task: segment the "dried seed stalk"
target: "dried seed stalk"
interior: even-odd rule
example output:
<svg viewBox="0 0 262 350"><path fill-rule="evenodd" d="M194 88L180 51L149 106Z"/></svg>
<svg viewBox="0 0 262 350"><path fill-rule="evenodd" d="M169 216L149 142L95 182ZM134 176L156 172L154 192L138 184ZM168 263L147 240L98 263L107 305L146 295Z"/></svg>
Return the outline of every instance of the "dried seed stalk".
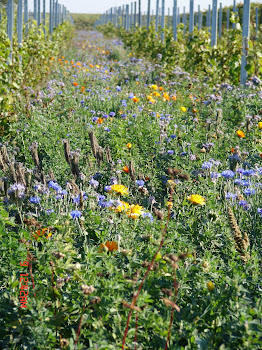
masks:
<svg viewBox="0 0 262 350"><path fill-rule="evenodd" d="M250 255L247 251L247 249L250 243L249 244L249 239L247 233L242 234L240 230L233 212L231 208L229 206L228 208L228 215L230 223L231 229L235 243L235 247L237 251L238 251L240 255L242 260L245 262L250 259Z"/></svg>

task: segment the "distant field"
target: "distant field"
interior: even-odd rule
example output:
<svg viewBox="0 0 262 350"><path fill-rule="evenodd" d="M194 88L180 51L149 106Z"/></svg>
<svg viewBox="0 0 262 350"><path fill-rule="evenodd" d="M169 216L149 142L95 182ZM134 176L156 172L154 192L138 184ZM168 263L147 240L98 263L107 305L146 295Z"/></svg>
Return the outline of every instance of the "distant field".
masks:
<svg viewBox="0 0 262 350"><path fill-rule="evenodd" d="M96 20L100 17L100 14L79 14L73 13L71 14L74 21L75 26L77 30L88 30L93 29L94 24Z"/></svg>

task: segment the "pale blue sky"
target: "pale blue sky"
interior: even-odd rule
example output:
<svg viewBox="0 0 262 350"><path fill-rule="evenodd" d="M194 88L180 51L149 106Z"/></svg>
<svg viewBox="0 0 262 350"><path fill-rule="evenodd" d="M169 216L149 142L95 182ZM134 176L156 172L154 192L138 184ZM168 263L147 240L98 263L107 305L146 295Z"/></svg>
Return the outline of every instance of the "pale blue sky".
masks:
<svg viewBox="0 0 262 350"><path fill-rule="evenodd" d="M125 5L131 3L131 0L59 0L59 3L66 6L69 11L73 13L102 13L112 7ZM197 10L197 6L200 5L202 9L207 9L210 3L212 7L212 0L194 0L195 10ZM183 6L185 6L187 12L189 7L189 0L177 0L178 5L180 8L180 14L183 10ZM228 6L233 4L233 0L218 0L218 3L222 2L222 6ZM165 0L165 8L167 9L168 7L172 8L173 4L173 0ZM146 11L147 7L147 0L141 0L142 7L142 11ZM156 4L156 0L151 0L151 9L155 10ZM46 0L47 11L49 11L49 0ZM29 0L30 9L32 9L33 0ZM251 2L262 3L262 0L253 1ZM236 3L243 3L243 0L237 0ZM159 0L160 6L161 7L162 0Z"/></svg>

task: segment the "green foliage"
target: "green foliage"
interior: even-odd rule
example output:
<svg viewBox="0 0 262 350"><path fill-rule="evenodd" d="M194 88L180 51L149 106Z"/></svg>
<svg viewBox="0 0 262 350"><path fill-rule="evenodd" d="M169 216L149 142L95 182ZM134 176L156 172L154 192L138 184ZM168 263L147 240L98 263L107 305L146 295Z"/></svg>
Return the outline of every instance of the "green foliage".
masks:
<svg viewBox="0 0 262 350"><path fill-rule="evenodd" d="M74 26L76 30L92 30L95 22L100 16L99 14L83 14L71 13L71 15L74 21Z"/></svg>
<svg viewBox="0 0 262 350"><path fill-rule="evenodd" d="M145 27L138 27L128 33L122 28L116 28L110 23L106 26L100 27L100 29L106 36L119 36L124 42L125 46L131 50L136 55L140 57L145 57L151 61L157 63L161 63L164 70L172 79L174 68L179 67L195 77L207 79L214 84L223 82L237 85L240 79L242 48L242 32L238 17L232 16L231 21L236 23L236 29L224 30L224 34L215 47L211 47L210 33L206 30L196 30L189 36L188 30L185 37L183 36L184 28L183 23L178 26L177 42L173 40L173 34L172 29L164 28L165 41L161 42L160 33L155 33L155 27L152 26L148 29ZM253 75L262 76L261 71L261 55L262 49L261 30L257 39L251 37L249 44L247 69L249 77Z"/></svg>
<svg viewBox="0 0 262 350"><path fill-rule="evenodd" d="M24 25L24 39L21 45L18 45L16 36L13 37L12 60L10 56L10 43L4 28L0 31L0 37L1 41L0 48L0 131L1 134L8 132L10 123L16 118L13 108L14 98L13 99L14 92L20 91L21 95L27 93L28 87L34 87L41 83L49 75L52 65L52 61L59 53L63 52L72 38L72 27L67 21L56 29L55 28L52 38L48 35L44 35L43 28L38 28L34 20L26 35Z"/></svg>

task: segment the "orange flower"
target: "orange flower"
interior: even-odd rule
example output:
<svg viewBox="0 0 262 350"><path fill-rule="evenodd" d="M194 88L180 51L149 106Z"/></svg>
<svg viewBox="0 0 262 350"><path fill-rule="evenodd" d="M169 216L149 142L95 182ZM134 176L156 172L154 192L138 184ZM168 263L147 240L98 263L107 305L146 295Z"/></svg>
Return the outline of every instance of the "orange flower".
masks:
<svg viewBox="0 0 262 350"><path fill-rule="evenodd" d="M163 91L163 87L159 87L159 90L162 91Z"/></svg>
<svg viewBox="0 0 262 350"><path fill-rule="evenodd" d="M129 168L126 166L124 166L122 170L126 173L129 173Z"/></svg>
<svg viewBox="0 0 262 350"><path fill-rule="evenodd" d="M231 152L234 153L234 148L231 148Z"/></svg>
<svg viewBox="0 0 262 350"><path fill-rule="evenodd" d="M82 94L85 90L85 87L82 86L80 91L81 91Z"/></svg>
<svg viewBox="0 0 262 350"><path fill-rule="evenodd" d="M127 143L127 145L126 145L128 149L131 149L132 148L132 144L131 143Z"/></svg>
<svg viewBox="0 0 262 350"><path fill-rule="evenodd" d="M108 240L105 244L101 243L100 247L99 245L99 250L101 251L105 250L104 249L109 251L111 252L115 250L118 250L118 247L117 242L113 241L109 242ZM107 249L104 248L106 247Z"/></svg>
<svg viewBox="0 0 262 350"><path fill-rule="evenodd" d="M89 64L89 67L93 68L93 65L91 64Z"/></svg>
<svg viewBox="0 0 262 350"><path fill-rule="evenodd" d="M245 138L245 135L243 131L239 130L236 131L238 137L243 138Z"/></svg>
<svg viewBox="0 0 262 350"><path fill-rule="evenodd" d="M134 95L133 100L135 103L138 102L139 102L139 98L138 98L135 96Z"/></svg>
<svg viewBox="0 0 262 350"><path fill-rule="evenodd" d="M165 92L164 94L163 92L163 97L165 101L169 101L170 99L169 95L167 95L169 94Z"/></svg>
<svg viewBox="0 0 262 350"><path fill-rule="evenodd" d="M33 236L37 241L39 237L43 236L47 239L51 237L52 235L52 233L51 233L49 228L44 228L37 230Z"/></svg>
<svg viewBox="0 0 262 350"><path fill-rule="evenodd" d="M102 124L104 120L103 118L99 117L97 121L97 123Z"/></svg>
<svg viewBox="0 0 262 350"><path fill-rule="evenodd" d="M176 101L177 98L174 94L172 97L171 95L171 99L175 101Z"/></svg>
<svg viewBox="0 0 262 350"><path fill-rule="evenodd" d="M74 87L75 86L78 86L78 83L77 82L73 82Z"/></svg>

